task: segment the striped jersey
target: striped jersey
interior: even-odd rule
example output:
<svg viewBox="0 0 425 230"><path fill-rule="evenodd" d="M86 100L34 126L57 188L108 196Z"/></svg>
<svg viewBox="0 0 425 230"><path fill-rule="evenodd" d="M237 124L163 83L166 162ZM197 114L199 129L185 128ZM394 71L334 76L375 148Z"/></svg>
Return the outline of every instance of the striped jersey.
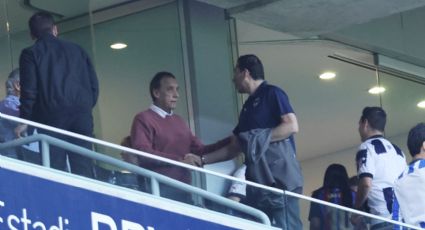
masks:
<svg viewBox="0 0 425 230"><path fill-rule="evenodd" d="M398 203L393 206L394 208L393 218L396 220L400 220L402 216L402 219L407 223L419 227L425 228L425 159L421 159L413 162L409 165L399 177L396 181L394 187L395 196Z"/></svg>
<svg viewBox="0 0 425 230"><path fill-rule="evenodd" d="M405 156L401 149L387 140L382 135L377 135L369 138L361 144L357 153L356 158L358 174L359 179L366 177L372 178L372 186L367 198L368 198L367 203L371 213L377 215L389 218L391 217L393 194L393 190L394 182L403 171L406 166Z"/></svg>

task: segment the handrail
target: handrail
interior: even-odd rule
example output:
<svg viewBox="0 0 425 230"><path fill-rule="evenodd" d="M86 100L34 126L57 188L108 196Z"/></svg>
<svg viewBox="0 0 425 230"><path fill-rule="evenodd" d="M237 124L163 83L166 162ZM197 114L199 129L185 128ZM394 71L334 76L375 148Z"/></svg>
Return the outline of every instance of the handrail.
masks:
<svg viewBox="0 0 425 230"><path fill-rule="evenodd" d="M265 225L270 225L270 221L267 215L259 210L223 197L189 185L160 174L144 169L133 164L128 163L103 154L98 153L93 151L67 142L44 134L35 134L30 136L18 139L3 143L0 143L0 150L4 149L17 147L38 141L59 147L78 154L113 165L125 169L129 171L158 181L165 184L175 187L184 191L196 194L202 197L217 203L257 218ZM49 159L49 152L42 150L42 157ZM49 167L49 161L47 161L47 164L43 166ZM158 190L154 187L153 190ZM158 193L153 195L159 195ZM43 158L43 163L45 162Z"/></svg>
<svg viewBox="0 0 425 230"><path fill-rule="evenodd" d="M0 118L3 118L14 121L18 123L25 124L54 132L73 137L94 143L109 147L123 151L166 163L199 172L216 176L232 181L240 182L250 186L280 194L313 202L339 209L352 213L358 214L370 218L384 221L401 226L417 230L422 230L420 228L407 224L360 211L313 198L303 195L275 188L233 177L228 175L182 163L177 161L133 149L119 145L94 138L75 133L49 126L31 121L8 115L0 113ZM130 166L140 168L134 165L121 161L119 162L127 164ZM167 176L166 179L170 179ZM111 159L118 160L113 158ZM183 184L188 186L187 184ZM200 189L201 191L205 191Z"/></svg>
<svg viewBox="0 0 425 230"><path fill-rule="evenodd" d="M301 199L320 204L321 205L327 206L341 210L351 213L357 214L366 217L373 219L381 220L389 223L408 228L409 229L422 230L424 229L415 226L397 221L379 216L361 211L332 203L321 200L314 198L298 194L293 192L288 191L284 191L285 195L287 195Z"/></svg>
<svg viewBox="0 0 425 230"><path fill-rule="evenodd" d="M283 190L279 189L248 181L231 176L206 169L197 167L177 161L156 155L126 147L116 144L108 142L98 139L86 136L72 132L60 129L50 126L31 121L16 117L0 113L0 118L4 118L8 120L14 121L18 123L25 124L42 129L48 130L57 133L76 138L90 142L130 153L154 160L163 162L186 169L219 177L226 179L230 181L235 181L239 182L244 183L250 186L266 190L277 193L283 194Z"/></svg>

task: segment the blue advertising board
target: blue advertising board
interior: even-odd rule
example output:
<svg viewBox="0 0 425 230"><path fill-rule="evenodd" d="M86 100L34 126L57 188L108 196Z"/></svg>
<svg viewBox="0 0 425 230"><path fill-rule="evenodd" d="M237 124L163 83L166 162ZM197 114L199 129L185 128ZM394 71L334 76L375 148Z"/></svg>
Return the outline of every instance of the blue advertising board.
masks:
<svg viewBox="0 0 425 230"><path fill-rule="evenodd" d="M166 200L149 195L121 188L60 172L15 162L6 163L0 157L0 229L26 230L133 230L206 229L210 230L221 229L256 229L252 227L243 227L219 213L214 214L210 211Z"/></svg>

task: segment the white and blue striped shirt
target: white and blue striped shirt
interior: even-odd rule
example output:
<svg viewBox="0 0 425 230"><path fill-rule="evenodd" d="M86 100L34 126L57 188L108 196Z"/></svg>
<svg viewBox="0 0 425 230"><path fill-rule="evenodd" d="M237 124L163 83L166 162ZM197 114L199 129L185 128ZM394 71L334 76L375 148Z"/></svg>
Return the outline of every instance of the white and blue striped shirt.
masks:
<svg viewBox="0 0 425 230"><path fill-rule="evenodd" d="M394 186L395 198L395 202L393 208L393 220L399 220L403 219L407 223L419 227L425 228L425 159L420 159L409 164L405 171L400 175Z"/></svg>

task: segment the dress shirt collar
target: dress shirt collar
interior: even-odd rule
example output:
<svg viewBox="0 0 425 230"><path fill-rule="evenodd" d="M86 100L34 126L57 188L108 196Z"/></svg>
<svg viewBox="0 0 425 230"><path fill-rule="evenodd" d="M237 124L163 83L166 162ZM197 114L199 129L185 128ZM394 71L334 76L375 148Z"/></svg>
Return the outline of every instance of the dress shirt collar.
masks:
<svg viewBox="0 0 425 230"><path fill-rule="evenodd" d="M160 117L165 118L167 116L171 116L173 115L173 111L172 111L169 113L168 113L159 107L153 104L150 107L150 109L159 115Z"/></svg>

